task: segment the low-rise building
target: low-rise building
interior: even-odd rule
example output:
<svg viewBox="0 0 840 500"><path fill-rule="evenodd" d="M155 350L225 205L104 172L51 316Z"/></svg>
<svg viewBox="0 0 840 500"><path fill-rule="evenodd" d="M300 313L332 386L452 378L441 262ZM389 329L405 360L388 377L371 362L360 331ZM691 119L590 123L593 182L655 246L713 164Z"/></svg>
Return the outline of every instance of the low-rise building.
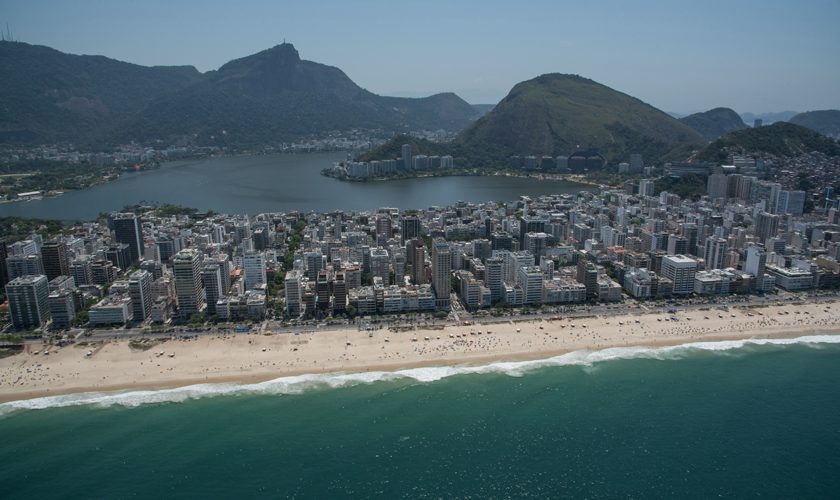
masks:
<svg viewBox="0 0 840 500"><path fill-rule="evenodd" d="M89 321L92 326L106 326L110 325L125 324L133 319L131 298L127 296L109 296L91 307L89 310Z"/></svg>

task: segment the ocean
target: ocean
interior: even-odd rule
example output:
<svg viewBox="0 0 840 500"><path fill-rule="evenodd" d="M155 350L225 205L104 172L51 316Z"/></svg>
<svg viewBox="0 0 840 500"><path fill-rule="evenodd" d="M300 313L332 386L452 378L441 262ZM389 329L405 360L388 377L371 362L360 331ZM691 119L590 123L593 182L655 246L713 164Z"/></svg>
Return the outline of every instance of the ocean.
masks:
<svg viewBox="0 0 840 500"><path fill-rule="evenodd" d="M471 367L425 368L397 372L289 377L250 386L210 385L160 391L64 396L0 405L0 495L4 498L243 498L262 497L497 498L520 497L569 498L837 498L840 485L840 336L816 336L787 341L729 341L660 348L625 348L573 353L547 360Z"/></svg>

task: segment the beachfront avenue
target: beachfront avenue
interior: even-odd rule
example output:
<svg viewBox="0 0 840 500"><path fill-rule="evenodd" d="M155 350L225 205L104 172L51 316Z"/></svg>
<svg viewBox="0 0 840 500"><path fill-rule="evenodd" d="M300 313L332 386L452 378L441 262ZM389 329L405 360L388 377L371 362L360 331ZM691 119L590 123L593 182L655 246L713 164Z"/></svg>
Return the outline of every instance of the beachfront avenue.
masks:
<svg viewBox="0 0 840 500"><path fill-rule="evenodd" d="M840 211L830 199L811 213L794 215L780 200L781 186L729 173L716 181L747 182L756 189L728 199L702 197L695 202L664 191L654 196L649 182L555 194L481 203L460 202L418 210L381 207L366 211L274 212L251 215L204 212L172 205L137 205L74 225L19 226L17 235L1 245L9 310L4 347L10 354L86 346L94 357L106 341L124 341L141 352L160 342L263 336L307 337L316 332L345 337L416 331L419 339L436 339L446 328L496 328L524 321L553 321L666 314L668 323L706 309L710 318L724 319L725 311L796 304L806 307L833 299L840 288Z"/></svg>

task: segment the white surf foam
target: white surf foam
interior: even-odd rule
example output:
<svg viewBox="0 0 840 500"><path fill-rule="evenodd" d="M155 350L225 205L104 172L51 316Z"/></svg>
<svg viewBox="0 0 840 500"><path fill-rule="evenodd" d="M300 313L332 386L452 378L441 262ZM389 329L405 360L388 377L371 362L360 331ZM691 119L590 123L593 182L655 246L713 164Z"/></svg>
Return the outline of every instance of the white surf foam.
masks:
<svg viewBox="0 0 840 500"><path fill-rule="evenodd" d="M158 403L176 403L199 398L239 394L267 394L271 395L298 394L308 390L322 388L338 388L389 380L410 379L423 383L433 382L456 375L477 374L501 374L509 376L521 376L530 371L544 367L563 366L586 366L618 359L655 359L659 360L680 359L694 352L705 351L721 353L751 346L800 344L818 348L825 344L840 344L840 335L815 335L795 338L753 339L691 343L662 347L617 347L594 351L585 350L572 352L546 359L512 362L499 362L476 366L467 365L414 368L390 372L380 371L349 373L314 374L283 377L255 384L201 384L162 390L119 392L89 392L16 401L0 404L0 416L19 410L32 410L83 405L106 407L115 405L130 407Z"/></svg>

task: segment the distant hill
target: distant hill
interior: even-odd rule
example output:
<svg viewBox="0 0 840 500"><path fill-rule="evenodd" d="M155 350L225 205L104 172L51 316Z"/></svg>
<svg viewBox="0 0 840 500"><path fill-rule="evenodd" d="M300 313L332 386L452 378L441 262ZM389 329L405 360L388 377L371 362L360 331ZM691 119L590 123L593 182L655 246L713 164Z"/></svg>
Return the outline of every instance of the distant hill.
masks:
<svg viewBox="0 0 840 500"><path fill-rule="evenodd" d="M77 56L22 43L0 42L0 63L4 63L4 71L0 77L0 141L11 143L30 143L64 141L91 141L113 144L134 140L143 143L188 143L226 145L256 145L290 140L310 134L357 128L380 128L388 130L444 129L456 131L465 128L477 114L474 108L454 94L447 93L416 99L379 96L359 87L338 68L300 59L298 52L291 44L282 44L253 55L230 61L217 70L202 74L191 67L142 67L98 56Z"/></svg>
<svg viewBox="0 0 840 500"><path fill-rule="evenodd" d="M766 125L781 121L787 121L798 113L797 111L783 111L779 112L753 113L748 112L739 113L743 121L750 126L752 126L755 119L762 119L764 125Z"/></svg>
<svg viewBox="0 0 840 500"><path fill-rule="evenodd" d="M492 110L495 106L495 104L472 104L473 109L477 112L477 117L482 116Z"/></svg>
<svg viewBox="0 0 840 500"><path fill-rule="evenodd" d="M512 155L569 155L581 150L597 151L609 161L624 161L632 153L641 153L646 161L653 162L675 153L680 159L706 142L700 134L671 116L637 99L585 78L576 75L548 74L518 84L490 111L458 135L454 141L446 145L445 152L474 166L499 165ZM376 150L370 152L366 158L391 158L399 150L401 138L395 138ZM444 154L440 148L433 154Z"/></svg>
<svg viewBox="0 0 840 500"><path fill-rule="evenodd" d="M518 84L492 110L461 133L455 142L459 150L468 153L480 154L485 151L495 151L501 154L567 155L581 149L598 151L610 161L627 159L630 153L641 153L647 161L655 161L677 146L703 144L702 136L684 124L665 113L635 98L578 75L547 74Z"/></svg>
<svg viewBox="0 0 840 500"><path fill-rule="evenodd" d="M0 41L0 113L0 143L35 143L90 140L106 132L126 116L136 113L160 94L192 85L201 79L201 74L193 66L167 67L146 67L114 60L101 56L69 55L47 47L17 42Z"/></svg>
<svg viewBox="0 0 840 500"><path fill-rule="evenodd" d="M723 107L719 107L705 112L697 113L681 118L679 120L699 133L708 141L712 141L727 133L737 130L748 128L739 115L732 109Z"/></svg>
<svg viewBox="0 0 840 500"><path fill-rule="evenodd" d="M803 126L822 134L835 139L840 139L840 110L822 110L820 111L811 111L798 114L792 117L789 121L791 123Z"/></svg>
<svg viewBox="0 0 840 500"><path fill-rule="evenodd" d="M784 122L778 122L771 125L741 130L729 133L708 145L696 155L696 159L703 161L725 162L730 154L753 156L770 155L788 157L811 152L817 152L830 156L840 156L840 144L820 134L802 126Z"/></svg>

